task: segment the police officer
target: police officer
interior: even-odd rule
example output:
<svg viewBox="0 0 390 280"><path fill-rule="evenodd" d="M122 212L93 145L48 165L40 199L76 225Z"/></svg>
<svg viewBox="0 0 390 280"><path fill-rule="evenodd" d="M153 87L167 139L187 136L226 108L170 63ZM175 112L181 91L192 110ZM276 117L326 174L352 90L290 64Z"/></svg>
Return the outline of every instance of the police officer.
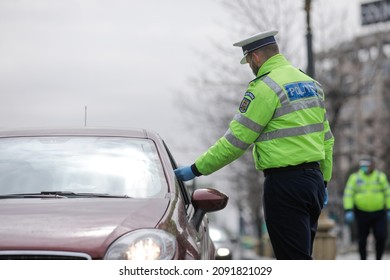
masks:
<svg viewBox="0 0 390 280"><path fill-rule="evenodd" d="M253 154L256 168L263 171L265 176L264 191L264 207L266 224L276 259L311 259L313 243L317 228L317 222L323 206L327 199L326 183L331 179L332 168L333 138L326 115L324 100L324 93L319 83L291 65L279 51L275 38L277 31L269 31L256 34L233 45L242 48L244 56L240 64L248 63L256 78L250 82L236 113L226 133L191 165L175 169L176 178L183 180L191 180L196 176L209 175L237 159L253 144Z"/></svg>
<svg viewBox="0 0 390 280"><path fill-rule="evenodd" d="M367 259L367 238L372 228L375 241L376 260L380 260L384 252L387 235L387 219L390 219L390 189L386 174L374 168L376 164L372 158L369 158L360 160L359 165L359 170L349 176L344 192L343 201L345 212L345 221L350 224L356 219L358 234L358 244L360 257L363 261Z"/></svg>

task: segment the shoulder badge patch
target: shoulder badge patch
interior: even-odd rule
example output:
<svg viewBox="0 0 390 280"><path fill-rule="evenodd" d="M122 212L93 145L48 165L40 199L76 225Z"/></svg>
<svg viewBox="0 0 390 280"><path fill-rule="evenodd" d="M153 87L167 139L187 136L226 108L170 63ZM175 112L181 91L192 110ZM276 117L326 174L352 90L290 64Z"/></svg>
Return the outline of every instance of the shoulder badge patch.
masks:
<svg viewBox="0 0 390 280"><path fill-rule="evenodd" d="M246 92L244 96L247 97L248 97L252 100L256 99L255 98L254 94L251 92Z"/></svg>
<svg viewBox="0 0 390 280"><path fill-rule="evenodd" d="M244 97L241 102L239 107L239 111L242 113L245 113L247 110L251 102L251 100L245 97Z"/></svg>

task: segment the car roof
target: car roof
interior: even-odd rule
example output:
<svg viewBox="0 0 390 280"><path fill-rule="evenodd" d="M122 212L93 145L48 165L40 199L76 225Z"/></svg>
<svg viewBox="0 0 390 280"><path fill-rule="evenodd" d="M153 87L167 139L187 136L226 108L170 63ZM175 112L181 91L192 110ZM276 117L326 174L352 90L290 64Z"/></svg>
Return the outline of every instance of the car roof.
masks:
<svg viewBox="0 0 390 280"><path fill-rule="evenodd" d="M79 128L20 128L12 130L13 129L0 129L0 138L13 137L22 137L45 136L102 136L121 137L142 138L146 138L154 140L161 140L161 137L155 132L150 130L138 128L106 128L84 127Z"/></svg>

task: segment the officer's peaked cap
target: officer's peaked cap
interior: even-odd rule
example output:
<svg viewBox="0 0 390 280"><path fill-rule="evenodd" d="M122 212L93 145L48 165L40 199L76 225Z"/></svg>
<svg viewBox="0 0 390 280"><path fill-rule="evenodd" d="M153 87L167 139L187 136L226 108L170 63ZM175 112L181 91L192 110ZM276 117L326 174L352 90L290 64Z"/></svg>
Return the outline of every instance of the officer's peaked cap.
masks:
<svg viewBox="0 0 390 280"><path fill-rule="evenodd" d="M361 158L359 161L359 166L371 166L374 162L374 158L372 157L363 157L365 158Z"/></svg>
<svg viewBox="0 0 390 280"><path fill-rule="evenodd" d="M247 63L246 57L248 53L255 50L268 45L277 43L274 36L279 32L275 30L271 31L262 32L251 36L250 37L238 42L233 44L233 46L242 47L243 52L244 56L239 63L243 64Z"/></svg>

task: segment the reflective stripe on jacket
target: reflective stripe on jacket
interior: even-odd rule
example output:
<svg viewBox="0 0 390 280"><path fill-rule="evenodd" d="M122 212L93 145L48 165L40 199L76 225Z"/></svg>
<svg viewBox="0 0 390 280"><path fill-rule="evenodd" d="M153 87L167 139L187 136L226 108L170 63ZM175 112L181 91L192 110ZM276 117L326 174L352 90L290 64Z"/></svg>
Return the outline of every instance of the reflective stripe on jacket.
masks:
<svg viewBox="0 0 390 280"><path fill-rule="evenodd" d="M343 198L343 205L345 210L350 210L355 207L361 211L372 212L384 209L390 209L390 190L389 183L385 174L375 169L371 174L366 174L360 170L358 172L351 174L347 182Z"/></svg>
<svg viewBox="0 0 390 280"><path fill-rule="evenodd" d="M330 129L324 104L324 94L319 83L292 66L282 55L278 54L267 60L260 69L257 78L250 83L237 112L230 124L227 133L196 160L195 164L200 173L207 175L230 163L239 157L253 144L253 154L257 170L263 170L269 168L282 167L290 165L296 165L306 162L319 162L326 182L330 180L332 171L332 156L334 139Z"/></svg>

